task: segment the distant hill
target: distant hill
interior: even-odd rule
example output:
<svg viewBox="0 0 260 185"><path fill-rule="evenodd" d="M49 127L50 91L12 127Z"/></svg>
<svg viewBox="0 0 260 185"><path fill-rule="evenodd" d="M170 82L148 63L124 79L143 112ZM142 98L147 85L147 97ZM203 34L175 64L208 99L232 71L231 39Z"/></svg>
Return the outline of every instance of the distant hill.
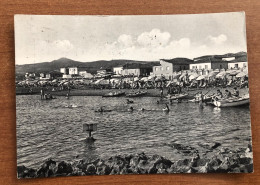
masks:
<svg viewBox="0 0 260 185"><path fill-rule="evenodd" d="M106 60L102 60L90 62L84 62L76 61L66 58L59 58L61 59L50 61L52 62L47 62L31 64L20 65L16 65L16 74L18 75L22 75L26 73L26 72L33 73L50 72L56 70L60 70L60 68L65 67L80 67L85 68L86 71L90 73L95 74L97 70L102 69L112 69L113 67L120 66L127 66L125 65L128 64L136 64L141 65L139 64L150 66L154 66L159 64L159 62L152 61L146 61L124 60L125 59L117 60L112 60L108 61ZM222 55L208 55L195 58L196 59L202 59L210 57L217 58L234 57L237 59L241 57L246 57L248 53L244 52L239 52L237 53L229 53ZM188 60L190 59L179 58L175 58L175 60L184 60ZM127 65L129 67L131 66Z"/></svg>
<svg viewBox="0 0 260 185"><path fill-rule="evenodd" d="M193 59L195 60L199 60L207 58L216 58L220 59L229 57L233 57L237 58L242 57L247 57L247 52L246 52L240 51L242 52L233 53L229 53L221 55L209 55L201 56Z"/></svg>
<svg viewBox="0 0 260 185"><path fill-rule="evenodd" d="M56 70L58 70L63 67L81 67L85 68L88 72L94 74L97 70L102 69L110 69L117 66L123 66L126 64L135 64L133 63L144 64L155 65L159 63L159 62L138 61L132 60L109 60L111 61L102 60L91 62L82 62L76 61L66 58L59 58L61 59L50 61L52 62L47 62L31 64L20 65L16 65L16 74L24 74L28 72L31 73L35 73L48 72Z"/></svg>

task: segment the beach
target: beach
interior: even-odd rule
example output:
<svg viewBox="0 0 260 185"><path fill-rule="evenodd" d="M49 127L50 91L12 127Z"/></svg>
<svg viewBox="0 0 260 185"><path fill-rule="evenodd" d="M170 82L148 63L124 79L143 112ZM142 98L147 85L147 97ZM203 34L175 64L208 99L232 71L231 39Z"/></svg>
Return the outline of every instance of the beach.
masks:
<svg viewBox="0 0 260 185"><path fill-rule="evenodd" d="M57 88L53 92L52 88L46 89L45 87L45 92L57 96L66 96L68 93L72 96L103 96L111 92L116 92L121 91L126 93L127 94L139 91L138 89L99 89L87 88L71 89L69 93L68 91L69 90L58 90ZM219 87L210 87L206 88L201 88L183 89L182 93L187 93L189 94L188 98L193 98L193 94L194 95L199 92L202 92L203 94L207 93L209 95L217 92L218 88L219 89L223 92L223 94L226 89L232 92L234 90L233 87L225 87L227 88ZM29 88L20 87L16 89L17 95L21 94L22 95L40 94L40 88L34 88L32 89L32 93L27 93L29 92ZM158 87L157 89L153 88L154 89L139 89L142 91L147 91L147 94L143 96L152 97L160 97L160 90ZM242 88L240 89L239 90L241 95L248 94L250 89L246 88ZM167 88L164 88L164 94L166 97L167 93Z"/></svg>

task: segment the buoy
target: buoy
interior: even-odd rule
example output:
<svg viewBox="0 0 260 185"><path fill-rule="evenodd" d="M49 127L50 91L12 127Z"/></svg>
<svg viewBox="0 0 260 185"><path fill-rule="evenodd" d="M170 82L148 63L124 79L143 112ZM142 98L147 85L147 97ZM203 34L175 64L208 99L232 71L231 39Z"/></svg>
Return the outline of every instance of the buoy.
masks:
<svg viewBox="0 0 260 185"><path fill-rule="evenodd" d="M86 139L86 142L95 142L93 141L97 140L92 137L92 132L97 130L97 124L83 124L83 133L85 131L89 133L89 135Z"/></svg>

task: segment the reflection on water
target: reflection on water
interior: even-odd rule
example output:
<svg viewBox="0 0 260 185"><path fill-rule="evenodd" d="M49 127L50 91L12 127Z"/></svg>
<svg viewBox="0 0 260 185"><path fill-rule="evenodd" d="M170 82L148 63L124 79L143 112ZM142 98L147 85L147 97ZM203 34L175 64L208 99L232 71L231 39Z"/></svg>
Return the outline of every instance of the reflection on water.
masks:
<svg viewBox="0 0 260 185"><path fill-rule="evenodd" d="M184 156L173 150L172 143L179 143L203 150L200 146L200 144L219 142L224 146L233 149L241 147L247 147L247 144L251 142L250 117L250 112L248 107L233 108L217 108L210 106L199 107L199 104L193 103L176 103L169 106L171 110L168 114L162 111L165 106L156 104L157 99L152 97L138 98L134 99L134 104L127 105L125 97L117 98L85 97L81 96L77 97L73 97L69 100L62 97L49 101L40 101L38 96L17 96L17 155L18 165L24 165L30 167L38 167L45 159L52 158L58 161L64 160L69 161L80 159L92 160L98 158L106 158L119 154L124 154L144 152L149 155L158 154L166 157L174 161ZM82 128L83 123L98 123L98 130L92 134L97 139L94 144L84 143L84 138L88 137L88 133L83 133ZM104 109L109 109L114 110L111 112L99 113L94 111L100 106L104 106ZM132 112L127 112L128 107L132 105L135 110ZM140 107L151 111L139 111Z"/></svg>

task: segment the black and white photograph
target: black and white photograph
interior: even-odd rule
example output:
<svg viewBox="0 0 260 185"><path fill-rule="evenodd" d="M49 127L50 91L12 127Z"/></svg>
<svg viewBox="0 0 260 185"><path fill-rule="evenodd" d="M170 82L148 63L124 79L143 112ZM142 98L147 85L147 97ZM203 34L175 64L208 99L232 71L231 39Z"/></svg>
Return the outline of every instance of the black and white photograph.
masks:
<svg viewBox="0 0 260 185"><path fill-rule="evenodd" d="M14 15L15 31L15 68L16 102L17 179L67 176L134 174L210 173L253 173L253 163L250 110L248 63L246 31L246 14L242 12L222 13L159 15Z"/></svg>

